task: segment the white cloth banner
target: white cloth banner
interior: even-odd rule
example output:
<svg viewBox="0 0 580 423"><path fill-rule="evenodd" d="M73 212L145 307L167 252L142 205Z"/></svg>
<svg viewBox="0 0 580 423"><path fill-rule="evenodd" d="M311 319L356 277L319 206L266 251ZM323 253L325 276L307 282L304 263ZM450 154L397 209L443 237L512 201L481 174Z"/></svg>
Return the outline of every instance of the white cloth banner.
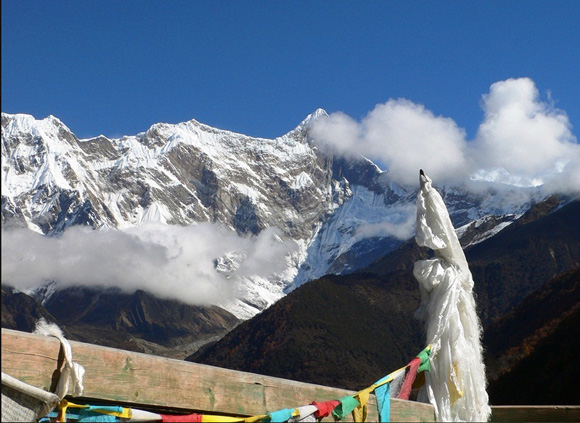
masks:
<svg viewBox="0 0 580 423"><path fill-rule="evenodd" d="M420 285L421 297L421 305L415 315L426 322L427 344L432 344L431 371L425 373L426 380L421 397L434 405L438 421L487 421L491 413L486 388L485 371L482 356L481 336L482 328L477 314L473 291L474 284L468 264L441 196L431 185L431 181L421 170L420 177L420 190L417 197L417 218L416 241L418 245L430 248L434 251L434 259L416 261L413 272Z"/></svg>

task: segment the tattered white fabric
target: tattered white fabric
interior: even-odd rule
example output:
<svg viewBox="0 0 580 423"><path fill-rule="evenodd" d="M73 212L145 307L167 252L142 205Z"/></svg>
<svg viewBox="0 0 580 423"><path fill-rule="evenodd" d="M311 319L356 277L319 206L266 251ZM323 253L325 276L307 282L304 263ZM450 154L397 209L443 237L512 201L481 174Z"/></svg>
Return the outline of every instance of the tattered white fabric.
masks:
<svg viewBox="0 0 580 423"><path fill-rule="evenodd" d="M485 370L482 357L481 334L482 328L476 312L476 307L473 295L473 280L468 264L441 196L431 185L431 181L421 170L420 179L420 190L417 197L417 218L416 241L418 245L428 247L434 251L434 259L417 261L413 272L420 285L421 297L421 305L415 316L426 321L427 331L427 344L432 344L431 371L425 373L426 382L420 395L434 405L438 421L487 421L491 411L486 390Z"/></svg>
<svg viewBox="0 0 580 423"><path fill-rule="evenodd" d="M406 368L402 368L390 374L392 378L391 384L390 393L391 398L396 398L399 394L405 378L406 372Z"/></svg>
<svg viewBox="0 0 580 423"><path fill-rule="evenodd" d="M162 421L163 417L159 414L143 410L131 408L131 417L125 421L132 422L157 422Z"/></svg>
<svg viewBox="0 0 580 423"><path fill-rule="evenodd" d="M289 422L305 422L303 423L312 422L316 422L317 420L313 414L319 409L313 405L305 405L307 406L302 406L295 409L295 411L298 415L290 419Z"/></svg>
<svg viewBox="0 0 580 423"><path fill-rule="evenodd" d="M65 358L64 363L64 367L61 372L61 375L56 388L55 394L62 400L69 392L70 387L72 396L81 396L83 391L83 378L85 370L83 366L72 361L72 349L70 343L66 339L60 328L55 323L48 323L45 319L41 318L37 322L34 333L39 335L56 337L61 343L64 353Z"/></svg>

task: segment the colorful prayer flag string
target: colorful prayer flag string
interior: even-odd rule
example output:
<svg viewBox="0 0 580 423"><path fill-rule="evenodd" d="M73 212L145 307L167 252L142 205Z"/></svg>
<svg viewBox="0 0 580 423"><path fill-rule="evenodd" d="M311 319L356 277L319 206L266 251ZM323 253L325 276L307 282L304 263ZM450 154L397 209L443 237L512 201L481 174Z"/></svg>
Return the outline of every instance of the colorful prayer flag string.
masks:
<svg viewBox="0 0 580 423"><path fill-rule="evenodd" d="M159 414L146 411L118 406L86 405L79 405L63 399L58 405L59 413L50 413L40 421L45 422L49 421L66 422L67 418L73 421L83 422L96 421L146 421L169 422L262 422L266 423L312 421L320 420L331 415L337 421L342 420L351 412L355 422L365 422L367 418L367 404L371 393L375 392L380 422L388 422L390 418L390 408L391 382L404 376L403 385L396 398L407 400L418 374L430 370L430 360L432 352L432 348L430 344L406 365L382 378L370 386L352 395L346 396L338 400L319 402L314 401L310 404L302 407L282 409L265 414L246 417L237 417L196 413L185 415L171 415ZM68 413L69 408L76 411Z"/></svg>

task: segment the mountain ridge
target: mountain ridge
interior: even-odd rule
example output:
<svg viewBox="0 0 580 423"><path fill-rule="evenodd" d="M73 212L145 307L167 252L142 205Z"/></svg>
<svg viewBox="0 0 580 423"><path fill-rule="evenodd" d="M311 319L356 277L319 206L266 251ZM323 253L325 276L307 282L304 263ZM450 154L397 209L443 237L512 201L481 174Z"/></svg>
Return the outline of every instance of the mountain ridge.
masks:
<svg viewBox="0 0 580 423"><path fill-rule="evenodd" d="M103 137L80 140L56 117L42 121L2 114L2 237L19 227L42 235L44 250L28 251L35 245L23 244L22 257L49 255L55 250L71 262L93 256L101 261L74 274L65 284L55 278L37 283L36 287L5 288L7 267L19 261L3 263L2 323L29 330L39 316L58 322L72 339L165 356L215 361L208 364L233 366L243 370L353 389L370 385L377 377L409 361L409 355L422 349L422 326L412 316L419 303L419 291L411 275L414 261L429 256L412 242L416 190L392 184L387 173L366 157L348 158L317 149L308 125L325 114L318 110L287 134L270 141L212 128L193 120L179 124L157 124L137 135L114 139ZM463 185L439 187L471 266L480 314L485 328L498 324L550 279L578 265L580 258L578 215L580 201L566 197L550 197L539 187L516 187L467 180ZM118 234L113 242L84 242L77 250L50 243L106 233ZM538 356L524 356L494 382L509 381ZM574 308L543 338L559 343L564 326L573 324ZM203 289L215 289L221 286L219 301L203 296ZM120 280L114 266L126 272L136 267L144 269ZM498 360L513 359L500 350ZM19 257L17 248L5 257ZM124 254L137 251L132 261ZM26 120L18 131L16 120ZM86 286L89 276L96 286ZM38 301L19 291L35 295ZM211 277L197 284L208 273ZM206 249L217 244L221 249Z"/></svg>
<svg viewBox="0 0 580 423"><path fill-rule="evenodd" d="M114 289L104 289L73 287L60 290L42 304L35 298L23 293L16 292L9 287L2 285L2 327L29 332L34 331L37 320L41 318L57 324L63 331L68 339L89 343L179 359L186 357L208 342L216 341L241 322L229 312L214 306L202 307L185 304L175 300L159 299L143 291L137 291L132 294L126 294Z"/></svg>
<svg viewBox="0 0 580 423"><path fill-rule="evenodd" d="M66 125L53 116L39 121L30 116L2 114L2 214L3 230L20 227L56 238L72 227L85 226L95 229L113 229L126 232L142 227L148 222L171 226L190 226L208 222L231 230L241 237L253 238L266 237L270 243L286 250L283 261L267 273L239 274L249 261L255 269L273 266L256 266L248 250L215 251L210 263L229 263L227 267L214 265L204 273L212 280L227 280L237 285L239 294L235 300L215 303L242 318L249 318L301 285L324 274L353 272L397 246L412 234L414 191L397 186L389 181L389 175L366 157L347 158L319 150L311 138L308 125L328 115L319 108L288 134L269 140L216 129L193 120L176 124L159 123L136 135L113 139L102 137L79 140ZM511 188L515 194L480 183L474 192L451 187L443 189L454 223L464 225L487 216L496 216L498 223L506 215L518 216L545 196L540 190ZM175 298L188 297L174 292Z"/></svg>

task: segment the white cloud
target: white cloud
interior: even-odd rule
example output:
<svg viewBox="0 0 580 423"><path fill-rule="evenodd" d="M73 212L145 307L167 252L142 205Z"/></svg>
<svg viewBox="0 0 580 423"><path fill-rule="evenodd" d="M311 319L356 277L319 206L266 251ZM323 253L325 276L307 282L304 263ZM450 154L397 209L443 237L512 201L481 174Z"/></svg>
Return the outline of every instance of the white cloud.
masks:
<svg viewBox="0 0 580 423"><path fill-rule="evenodd" d="M348 156L355 156L362 153L357 151L362 147L358 144L366 142L362 136L362 128L356 121L347 115L341 112L335 112L327 117L321 118L315 121L311 129L311 133L317 146L322 149L328 151L336 152L341 155Z"/></svg>
<svg viewBox="0 0 580 423"><path fill-rule="evenodd" d="M250 274L266 277L284 270L284 254L291 251L294 245L277 237L274 229L266 230L256 237L241 237L232 231L211 223L203 223L185 227L175 225L149 224L127 231L105 230L98 231L80 227L70 228L58 237L49 238L27 230L2 230L2 282L23 290L37 287L51 280L57 280L60 287L77 285L116 287L128 292L138 289L144 289L160 297L177 299L192 304L216 304L235 298L240 294L238 285L239 277ZM218 272L215 267L215 259L233 251L238 252L242 260L238 271L231 275Z"/></svg>
<svg viewBox="0 0 580 423"><path fill-rule="evenodd" d="M519 185L538 185L562 178L569 169L580 160L580 148L572 132L567 115L550 104L539 100L539 93L533 81L529 77L496 82L491 86L489 94L482 96L485 115L475 140L470 147L480 170L489 170L502 169L509 175L508 179Z"/></svg>
<svg viewBox="0 0 580 423"><path fill-rule="evenodd" d="M283 233L277 228L266 228L260 232L258 236L250 238L238 238L244 243L238 247L248 253L238 269L238 275L247 277L257 275L266 277L270 275L280 273L286 265L286 257L298 248L296 243L289 241L282 241L281 234Z"/></svg>
<svg viewBox="0 0 580 423"><path fill-rule="evenodd" d="M331 146L340 153L353 155L360 154L387 164L391 179L403 185L412 185L417 183L418 170L422 168L439 181L447 181L459 175L465 176L467 168L465 152L465 132L456 125L450 118L438 117L422 106L400 98L378 105L359 123L341 113L333 113L326 119L321 119L314 125L312 133L315 142L322 146Z"/></svg>
<svg viewBox="0 0 580 423"><path fill-rule="evenodd" d="M355 237L359 239L374 237L385 237L389 236L401 240L406 240L412 237L415 233L416 217L416 207L414 203L410 203L397 207L393 207L390 211L388 220L378 223L369 223L363 224L356 229Z"/></svg>
<svg viewBox="0 0 580 423"><path fill-rule="evenodd" d="M328 148L346 155L361 155L386 164L390 179L405 186L414 186L418 184L418 170L423 169L438 183L465 182L468 177L522 186L543 185L552 192L580 192L580 181L577 177L580 158L580 146L572 132L569 120L566 114L549 103L540 100L538 91L533 81L527 77L497 82L491 85L489 93L482 96L484 117L474 141L467 141L465 132L451 118L436 116L423 106L404 99L392 100L376 106L360 123L342 113L334 113L315 122L312 131L313 140L322 148Z"/></svg>

